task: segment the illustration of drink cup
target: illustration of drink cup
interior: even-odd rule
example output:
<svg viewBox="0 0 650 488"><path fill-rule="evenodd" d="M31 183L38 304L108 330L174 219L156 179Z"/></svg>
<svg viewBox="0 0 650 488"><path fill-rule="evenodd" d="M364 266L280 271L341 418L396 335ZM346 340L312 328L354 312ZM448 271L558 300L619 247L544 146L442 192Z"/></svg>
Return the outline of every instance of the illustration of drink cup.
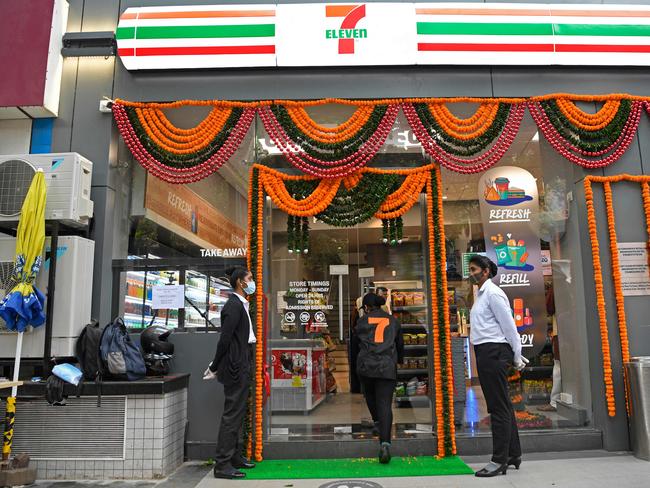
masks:
<svg viewBox="0 0 650 488"><path fill-rule="evenodd" d="M526 260L528 256L526 246L515 242L513 239L508 242L508 247L509 261L507 262L507 266L521 268L526 265Z"/></svg>
<svg viewBox="0 0 650 488"><path fill-rule="evenodd" d="M499 177L495 179L495 185L498 192L501 200L504 200L508 198L509 179L504 177Z"/></svg>

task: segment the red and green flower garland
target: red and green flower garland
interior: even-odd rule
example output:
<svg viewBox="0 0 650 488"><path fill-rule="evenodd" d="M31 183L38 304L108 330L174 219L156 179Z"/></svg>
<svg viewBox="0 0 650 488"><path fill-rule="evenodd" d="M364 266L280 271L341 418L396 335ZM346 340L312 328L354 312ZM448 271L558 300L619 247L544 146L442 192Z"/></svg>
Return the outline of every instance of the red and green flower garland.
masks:
<svg viewBox="0 0 650 488"><path fill-rule="evenodd" d="M587 168L599 168L617 161L629 147L638 129L641 114L644 109L650 114L650 100L625 94L594 96L556 94L530 98L466 98L362 100L327 99L307 102L289 101L268 102L184 101L169 103L141 103L118 100L113 103L113 114L122 137L136 159L152 174L170 183L185 183L197 181L217 171L234 153L242 142L257 114L274 143L290 163L304 173L319 178L341 178L356 172L370 163L385 142L401 109L404 113L417 138L435 163L452 171L470 174L484 171L498 162L507 152L518 132L526 109L530 112L539 129L555 150L571 162ZM357 108L349 119L335 127L326 127L315 122L307 112L308 107L332 103L352 105ZM163 111L186 105L196 105L213 107L208 116L194 128L181 129L171 123ZM453 103L475 103L480 105L472 117L458 118L448 108ZM576 102L604 103L594 115L577 108Z"/></svg>
<svg viewBox="0 0 650 488"><path fill-rule="evenodd" d="M445 268L446 257L440 173L439 168L431 165L418 168L398 170L385 170L366 168L345 177L321 179L309 176L291 176L261 165L254 165L251 171L249 194L249 251L248 264L261 288L264 282L263 269L263 209L265 196L269 196L275 205L291 218L300 220L316 216L332 219L340 226L351 225L375 217L383 220L400 218L414 206L423 191L427 197L427 223L428 247L431 275L431 300L434 309L432 329L434 356L433 364L438 446L437 454L442 457L456 454L453 402L453 376L451 354L451 339L449 330L446 273L436 272ZM254 392L249 425L245 430L250 433L247 444L249 453L260 461L262 457L263 366L266 362L262 314L262 290L255 294L254 314L257 332L256 359ZM366 197L365 187L381 190L382 198L378 205L364 205L357 199ZM342 191L356 200L337 201ZM331 205L344 213L338 216L327 211ZM355 205L359 205L360 211L352 210Z"/></svg>

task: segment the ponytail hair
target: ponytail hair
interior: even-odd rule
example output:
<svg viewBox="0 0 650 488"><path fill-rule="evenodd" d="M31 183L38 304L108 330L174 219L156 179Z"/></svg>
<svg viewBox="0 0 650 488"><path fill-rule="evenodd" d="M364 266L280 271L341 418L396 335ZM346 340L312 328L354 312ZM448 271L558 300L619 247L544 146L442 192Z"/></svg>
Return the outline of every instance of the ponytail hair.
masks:
<svg viewBox="0 0 650 488"><path fill-rule="evenodd" d="M247 275L249 274L249 270L246 268L241 266L229 267L225 272L229 279L229 283L233 289L236 289L238 280L244 280Z"/></svg>
<svg viewBox="0 0 650 488"><path fill-rule="evenodd" d="M495 277L497 275L498 271L497 265L491 260L487 256L475 255L470 258L469 262L477 266L483 270L488 270L488 277L491 278Z"/></svg>

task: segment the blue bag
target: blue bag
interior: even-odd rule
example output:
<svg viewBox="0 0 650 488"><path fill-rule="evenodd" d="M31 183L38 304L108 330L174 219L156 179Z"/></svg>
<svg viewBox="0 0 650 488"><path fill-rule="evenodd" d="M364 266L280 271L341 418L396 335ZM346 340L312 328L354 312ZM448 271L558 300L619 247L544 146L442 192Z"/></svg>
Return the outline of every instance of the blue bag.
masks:
<svg viewBox="0 0 650 488"><path fill-rule="evenodd" d="M65 363L61 364L57 364L52 370L52 373L62 380L77 386L82 378L83 374L80 370L71 364Z"/></svg>
<svg viewBox="0 0 650 488"><path fill-rule="evenodd" d="M106 327L103 332L100 343L100 357L103 364L103 369L111 378L132 381L141 379L145 377L146 371L144 359L139 348L134 344L129 335L123 320L118 317L114 322Z"/></svg>

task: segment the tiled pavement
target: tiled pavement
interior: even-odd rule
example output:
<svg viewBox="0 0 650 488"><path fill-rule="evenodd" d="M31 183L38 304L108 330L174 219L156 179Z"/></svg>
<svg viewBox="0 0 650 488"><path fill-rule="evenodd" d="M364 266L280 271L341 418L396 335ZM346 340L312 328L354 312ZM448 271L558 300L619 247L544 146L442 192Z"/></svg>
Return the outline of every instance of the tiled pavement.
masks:
<svg viewBox="0 0 650 488"><path fill-rule="evenodd" d="M372 479L384 488L468 488L472 487L537 488L650 488L650 462L638 460L628 453L608 453L600 451L532 454L525 457L520 471L510 470L507 475L492 479L480 479L468 476ZM209 467L199 463L187 463L166 481L154 481L38 482L37 488L92 488L96 487L157 488L317 488L327 480L238 481L230 482L214 479ZM464 459L474 469L481 468L486 459L472 457Z"/></svg>

